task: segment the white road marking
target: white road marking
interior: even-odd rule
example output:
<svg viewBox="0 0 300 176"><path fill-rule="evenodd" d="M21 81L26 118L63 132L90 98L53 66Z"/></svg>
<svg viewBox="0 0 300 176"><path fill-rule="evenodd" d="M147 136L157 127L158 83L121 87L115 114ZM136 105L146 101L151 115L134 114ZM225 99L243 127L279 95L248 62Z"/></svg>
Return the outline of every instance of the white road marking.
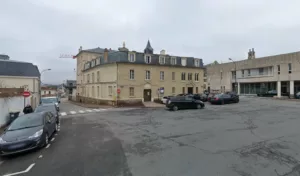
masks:
<svg viewBox="0 0 300 176"><path fill-rule="evenodd" d="M45 147L48 148L49 148L51 144L49 144Z"/></svg>
<svg viewBox="0 0 300 176"><path fill-rule="evenodd" d="M57 133L54 135L57 136L59 134Z"/></svg>
<svg viewBox="0 0 300 176"><path fill-rule="evenodd" d="M56 138L52 138L51 141L53 142L55 139Z"/></svg>
<svg viewBox="0 0 300 176"><path fill-rule="evenodd" d="M26 170L18 172L7 174L3 175L6 176L12 176L21 174L29 172L34 166L36 164L34 163L30 165Z"/></svg>
<svg viewBox="0 0 300 176"><path fill-rule="evenodd" d="M61 112L60 115L63 116L67 115L67 113L65 112Z"/></svg>
<svg viewBox="0 0 300 176"><path fill-rule="evenodd" d="M108 109L99 109L100 111L104 111Z"/></svg>
<svg viewBox="0 0 300 176"><path fill-rule="evenodd" d="M42 158L44 156L42 155L41 155L37 158Z"/></svg>
<svg viewBox="0 0 300 176"><path fill-rule="evenodd" d="M94 111L99 112L101 110L97 109L93 109Z"/></svg>
<svg viewBox="0 0 300 176"><path fill-rule="evenodd" d="M85 113L85 111L81 110L79 110L79 113Z"/></svg>
<svg viewBox="0 0 300 176"><path fill-rule="evenodd" d="M71 114L76 114L76 111L70 111Z"/></svg>
<svg viewBox="0 0 300 176"><path fill-rule="evenodd" d="M88 109L85 111L92 112L92 110Z"/></svg>

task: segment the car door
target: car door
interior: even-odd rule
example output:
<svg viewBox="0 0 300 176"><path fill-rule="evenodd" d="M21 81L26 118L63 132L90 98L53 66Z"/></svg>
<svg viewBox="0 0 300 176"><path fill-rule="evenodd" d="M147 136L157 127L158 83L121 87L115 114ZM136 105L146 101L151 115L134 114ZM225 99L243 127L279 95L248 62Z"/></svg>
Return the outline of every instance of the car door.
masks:
<svg viewBox="0 0 300 176"><path fill-rule="evenodd" d="M52 134L55 130L56 124L56 119L55 115L51 112L49 112L50 120L51 124Z"/></svg>
<svg viewBox="0 0 300 176"><path fill-rule="evenodd" d="M185 99L185 108L188 109L194 108L195 104L195 102L193 96L186 96Z"/></svg>
<svg viewBox="0 0 300 176"><path fill-rule="evenodd" d="M231 96L228 94L224 94L223 93L222 98L224 101L224 103L230 103L231 101Z"/></svg>

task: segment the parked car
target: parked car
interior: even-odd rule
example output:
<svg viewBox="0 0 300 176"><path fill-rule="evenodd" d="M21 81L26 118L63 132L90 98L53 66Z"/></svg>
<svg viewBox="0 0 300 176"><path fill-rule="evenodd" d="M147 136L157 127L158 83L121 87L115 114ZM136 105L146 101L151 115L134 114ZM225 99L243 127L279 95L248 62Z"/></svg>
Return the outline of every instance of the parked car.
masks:
<svg viewBox="0 0 300 176"><path fill-rule="evenodd" d="M4 132L0 137L0 155L4 156L5 155L9 155L19 153L37 148L40 148L47 145L49 143L49 139L58 129L58 125L56 122L55 116L50 112L43 112L39 113L32 113L21 116L12 122L12 123Z"/></svg>
<svg viewBox="0 0 300 176"><path fill-rule="evenodd" d="M60 100L56 97L44 97L42 98L41 99L41 104L40 102L41 105L50 104L54 104L59 112L60 108L59 107Z"/></svg>
<svg viewBox="0 0 300 176"><path fill-rule="evenodd" d="M176 96L171 98L167 101L166 106L167 108L175 111L179 109L201 109L205 107L205 105L202 101L194 99L193 96Z"/></svg>
<svg viewBox="0 0 300 176"><path fill-rule="evenodd" d="M168 100L172 97L175 97L173 96L165 96L161 98L162 103L165 104L166 104L167 100Z"/></svg>
<svg viewBox="0 0 300 176"><path fill-rule="evenodd" d="M300 92L297 92L295 95L296 100L297 99L300 99Z"/></svg>
<svg viewBox="0 0 300 176"><path fill-rule="evenodd" d="M214 93L210 93L207 97L207 101L210 102L210 100L215 96L213 95L217 95Z"/></svg>
<svg viewBox="0 0 300 176"><path fill-rule="evenodd" d="M234 103L238 103L239 101L239 97L238 95L230 94L224 93L226 94L218 94L214 96L210 99L210 103L213 104L223 104Z"/></svg>
<svg viewBox="0 0 300 176"><path fill-rule="evenodd" d="M204 102L208 101L208 96L205 94L194 94L193 97L194 95L194 99L199 100Z"/></svg>
<svg viewBox="0 0 300 176"><path fill-rule="evenodd" d="M54 115L56 119L56 123L59 123L59 113L55 105L51 104L43 104L45 105L38 106L35 110L34 112L36 113L43 112L50 112Z"/></svg>

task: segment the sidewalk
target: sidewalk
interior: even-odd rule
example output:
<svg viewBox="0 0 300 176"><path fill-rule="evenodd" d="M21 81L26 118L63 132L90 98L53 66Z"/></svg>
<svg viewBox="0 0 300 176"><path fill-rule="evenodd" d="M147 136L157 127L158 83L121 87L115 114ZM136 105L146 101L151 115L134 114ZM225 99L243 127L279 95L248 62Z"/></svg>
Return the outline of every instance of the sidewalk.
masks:
<svg viewBox="0 0 300 176"><path fill-rule="evenodd" d="M143 102L144 106L147 108L164 108L165 106L165 104L163 104L152 102Z"/></svg>

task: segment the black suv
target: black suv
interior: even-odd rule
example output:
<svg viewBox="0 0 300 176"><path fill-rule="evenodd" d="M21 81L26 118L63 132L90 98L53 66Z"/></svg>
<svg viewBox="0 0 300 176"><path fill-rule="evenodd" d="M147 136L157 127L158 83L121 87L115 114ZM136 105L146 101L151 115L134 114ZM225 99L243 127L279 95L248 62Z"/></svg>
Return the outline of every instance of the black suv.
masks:
<svg viewBox="0 0 300 176"><path fill-rule="evenodd" d="M167 102L166 105L167 108L175 111L179 109L201 109L205 107L205 105L202 101L198 100L195 99L193 95L188 95L186 96L178 96L170 98Z"/></svg>

